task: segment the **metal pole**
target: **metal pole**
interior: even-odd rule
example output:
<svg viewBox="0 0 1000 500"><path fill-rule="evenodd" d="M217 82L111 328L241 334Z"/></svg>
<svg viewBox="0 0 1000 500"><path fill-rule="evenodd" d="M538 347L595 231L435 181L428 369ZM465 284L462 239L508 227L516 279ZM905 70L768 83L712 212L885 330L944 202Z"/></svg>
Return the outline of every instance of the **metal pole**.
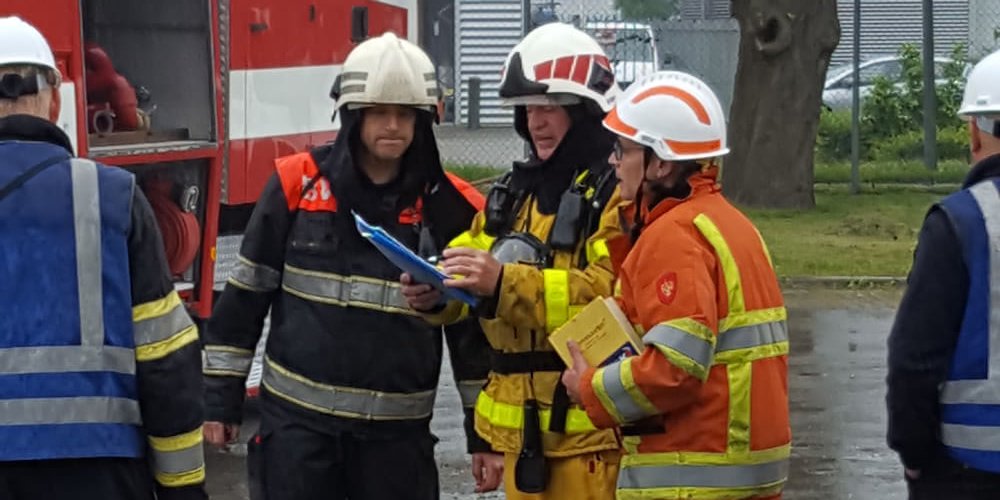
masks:
<svg viewBox="0 0 1000 500"><path fill-rule="evenodd" d="M861 0L854 0L853 37L853 71L852 94L852 123L851 146L851 181L850 190L851 194L860 194L860 115L861 110L860 101L860 56L861 10Z"/></svg>
<svg viewBox="0 0 1000 500"><path fill-rule="evenodd" d="M937 168L936 121L937 104L935 78L934 47L934 34L933 5L932 0L923 0L923 78L924 94L923 105L924 147L924 163L927 168L932 170Z"/></svg>
<svg viewBox="0 0 1000 500"><path fill-rule="evenodd" d="M481 79L477 77L471 77L468 82L468 128L471 130L476 130L480 128L480 116L481 94Z"/></svg>
<svg viewBox="0 0 1000 500"><path fill-rule="evenodd" d="M522 14L523 18L522 29L522 38L530 32L532 28L532 21L531 0L522 0ZM531 147L529 141L523 141L523 152L524 158L529 158L531 154Z"/></svg>
<svg viewBox="0 0 1000 500"><path fill-rule="evenodd" d="M531 0L522 0L522 13L523 17L522 32L522 37L528 34L531 30L531 18L532 14L531 9Z"/></svg>

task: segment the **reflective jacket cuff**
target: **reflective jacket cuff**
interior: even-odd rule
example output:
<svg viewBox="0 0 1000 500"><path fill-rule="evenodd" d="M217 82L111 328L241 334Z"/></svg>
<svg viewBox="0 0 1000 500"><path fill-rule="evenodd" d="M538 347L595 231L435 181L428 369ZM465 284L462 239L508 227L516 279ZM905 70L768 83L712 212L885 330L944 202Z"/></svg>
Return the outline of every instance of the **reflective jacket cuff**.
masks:
<svg viewBox="0 0 1000 500"><path fill-rule="evenodd" d="M446 303L440 310L425 311L417 311L424 320L428 323L435 326L449 325L457 322L464 318L467 314L465 304L457 300L453 300Z"/></svg>
<svg viewBox="0 0 1000 500"><path fill-rule="evenodd" d="M591 382L596 372L596 368L589 368L583 375L581 379L580 390L581 403L592 423L599 429L616 427L620 425L605 408L595 393Z"/></svg>

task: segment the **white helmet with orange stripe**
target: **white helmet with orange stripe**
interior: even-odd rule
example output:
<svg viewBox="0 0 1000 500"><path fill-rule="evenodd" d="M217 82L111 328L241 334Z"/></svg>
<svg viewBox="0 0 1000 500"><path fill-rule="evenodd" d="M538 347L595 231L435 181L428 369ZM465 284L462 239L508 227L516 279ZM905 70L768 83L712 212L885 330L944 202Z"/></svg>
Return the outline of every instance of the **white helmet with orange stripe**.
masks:
<svg viewBox="0 0 1000 500"><path fill-rule="evenodd" d="M562 23L550 23L541 26L529 33L509 54L504 66L499 92L504 105L570 105L579 103L584 99L594 102L604 113L610 110L619 91L607 57L598 43L589 35L571 25Z"/></svg>
<svg viewBox="0 0 1000 500"><path fill-rule="evenodd" d="M643 77L630 86L620 98L617 104L604 120L604 126L616 134L651 148L660 159L671 161L689 161L719 157L728 153L726 121L721 103L713 91L701 80L689 74L675 71L662 71Z"/></svg>

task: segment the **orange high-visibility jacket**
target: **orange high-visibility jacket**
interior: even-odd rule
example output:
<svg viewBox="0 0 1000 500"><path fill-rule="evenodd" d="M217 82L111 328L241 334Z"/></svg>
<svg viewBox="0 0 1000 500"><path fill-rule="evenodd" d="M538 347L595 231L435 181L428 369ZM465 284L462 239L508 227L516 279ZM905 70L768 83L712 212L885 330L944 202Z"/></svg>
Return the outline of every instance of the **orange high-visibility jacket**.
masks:
<svg viewBox="0 0 1000 500"><path fill-rule="evenodd" d="M746 499L779 494L787 476L791 435L788 416L786 311L767 248L753 224L723 197L715 180L717 167L708 167L691 178L692 193L688 198L663 200L647 214L645 228L620 269L620 302L632 323L642 332L645 348L641 355L585 373L581 394L589 418L599 427L625 426L638 422L656 421L653 432L625 438L626 452L618 482L618 499Z"/></svg>

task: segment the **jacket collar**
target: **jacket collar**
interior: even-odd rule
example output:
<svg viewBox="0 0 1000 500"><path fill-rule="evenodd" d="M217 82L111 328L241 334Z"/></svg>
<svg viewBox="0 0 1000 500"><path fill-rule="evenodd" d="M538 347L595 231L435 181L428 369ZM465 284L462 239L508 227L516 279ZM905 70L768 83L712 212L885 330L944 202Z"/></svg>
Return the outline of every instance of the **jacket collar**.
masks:
<svg viewBox="0 0 1000 500"><path fill-rule="evenodd" d="M962 188L968 188L984 180L991 178L1000 177L1000 154L996 154L982 160L974 166L966 177Z"/></svg>
<svg viewBox="0 0 1000 500"><path fill-rule="evenodd" d="M647 225L676 207L688 201L701 197L717 193L721 190L717 180L719 170L717 166L712 166L702 170L688 178L688 183L691 189L689 194L683 198L677 198L669 197L662 200L653 207L644 207L644 224Z"/></svg>
<svg viewBox="0 0 1000 500"><path fill-rule="evenodd" d="M75 153L69 138L64 131L48 120L25 114L15 114L0 119L0 141L21 141L49 143L66 149L71 154Z"/></svg>

